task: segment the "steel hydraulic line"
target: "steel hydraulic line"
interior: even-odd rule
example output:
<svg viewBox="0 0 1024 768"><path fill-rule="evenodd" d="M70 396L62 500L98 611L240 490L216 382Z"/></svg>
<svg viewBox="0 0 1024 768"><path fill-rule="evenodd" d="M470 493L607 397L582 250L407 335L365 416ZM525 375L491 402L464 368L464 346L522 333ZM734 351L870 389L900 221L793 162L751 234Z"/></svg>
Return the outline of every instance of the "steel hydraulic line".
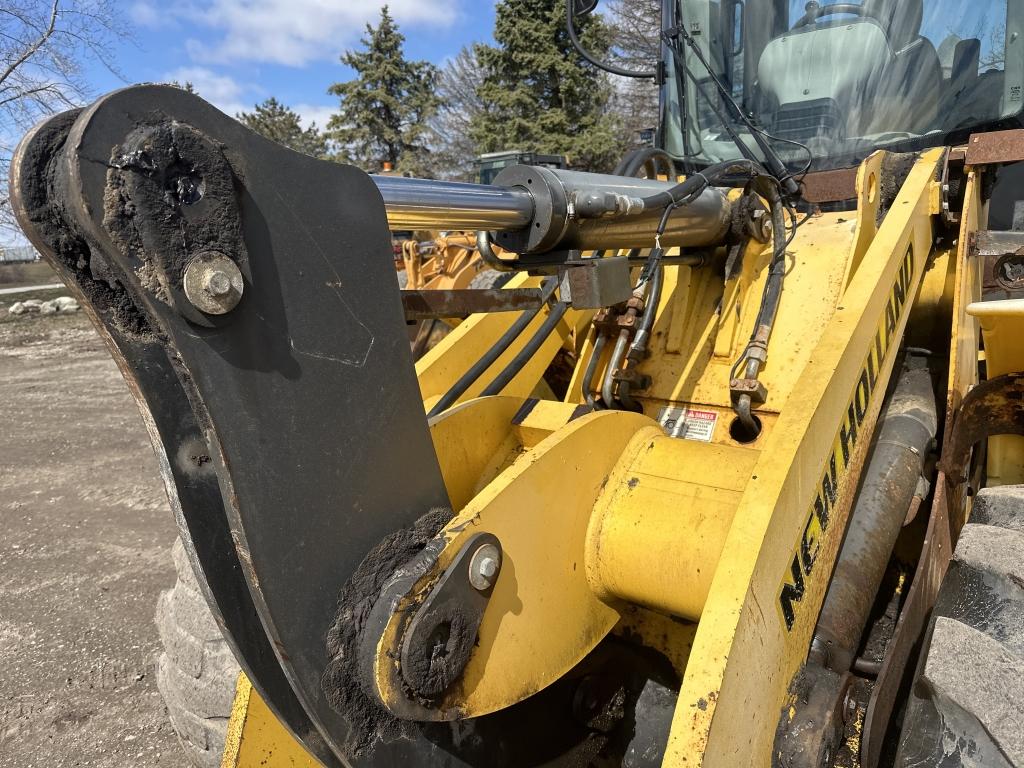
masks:
<svg viewBox="0 0 1024 768"><path fill-rule="evenodd" d="M629 347L628 359L634 366L642 359L648 336L654 322L663 282L662 260L665 254L660 239L669 218L675 208L682 206L699 195L702 188L699 181L690 186L685 181L668 192L671 201L665 205L655 238L656 245L650 252L633 293L634 298L645 302L642 316L634 341ZM613 407L616 393L615 374L626 357L629 343L629 329L623 329L619 334L605 373L602 389L602 398L607 408ZM620 384L620 401L628 410L637 410L636 402L630 396L629 381L623 380ZM637 310L631 306L626 313L635 317ZM708 179L702 178L703 184L707 185Z"/></svg>
<svg viewBox="0 0 1024 768"><path fill-rule="evenodd" d="M629 343L629 330L623 329L619 333L608 364L603 380L601 393L605 407L610 408L614 407L615 397L615 385L614 376L617 366L617 361L621 361L625 353Z"/></svg>
<svg viewBox="0 0 1024 768"><path fill-rule="evenodd" d="M592 354L585 371L581 385L581 390L587 405L594 407L597 402L592 391L592 384L599 361L607 342L607 336L602 334L598 336L594 344Z"/></svg>
<svg viewBox="0 0 1024 768"><path fill-rule="evenodd" d="M636 366L642 361L646 350L648 339L655 319L664 281L664 267L659 265L654 268L654 272L650 279L649 288L645 301L645 305L638 329L626 355L626 359L630 366ZM622 380L619 387L619 399L628 410L637 410L637 406L631 395L631 388L630 381Z"/></svg>

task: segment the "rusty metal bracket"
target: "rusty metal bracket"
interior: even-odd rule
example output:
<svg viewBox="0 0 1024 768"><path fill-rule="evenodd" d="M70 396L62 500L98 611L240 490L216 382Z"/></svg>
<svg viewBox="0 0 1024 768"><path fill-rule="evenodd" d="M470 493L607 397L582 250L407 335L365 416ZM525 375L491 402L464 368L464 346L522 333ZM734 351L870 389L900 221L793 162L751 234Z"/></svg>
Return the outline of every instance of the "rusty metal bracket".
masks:
<svg viewBox="0 0 1024 768"><path fill-rule="evenodd" d="M1024 372L1007 374L980 383L968 392L955 413L951 436L942 453L938 468L954 483L959 483L965 478L971 450L979 442L994 435L1024 435Z"/></svg>
<svg viewBox="0 0 1024 768"><path fill-rule="evenodd" d="M1024 298L1024 232L1010 231L978 231L970 235L969 252L971 257L983 260L982 269L982 292L981 297L983 301Z"/></svg>
<svg viewBox="0 0 1024 768"><path fill-rule="evenodd" d="M928 527L917 569L884 659L866 711L860 753L862 768L877 768L899 691L915 646L926 624L961 529L965 521L961 510L967 473L973 447L990 436L1005 434L1024 435L1024 373L1012 373L980 383L967 393L954 413L942 453Z"/></svg>
<svg viewBox="0 0 1024 768"><path fill-rule="evenodd" d="M856 182L858 167L854 167L808 173L801 182L803 189L803 197L807 202L815 204L852 200L857 197Z"/></svg>
<svg viewBox="0 0 1024 768"><path fill-rule="evenodd" d="M492 313L531 310L541 308L547 299L542 289L530 288L514 289L453 289L403 290L401 296L406 319L410 321L462 317L477 313Z"/></svg>
<svg viewBox="0 0 1024 768"><path fill-rule="evenodd" d="M975 166L1010 163L1024 160L1024 128L1000 131L993 131L970 135L967 146L965 160L966 166Z"/></svg>

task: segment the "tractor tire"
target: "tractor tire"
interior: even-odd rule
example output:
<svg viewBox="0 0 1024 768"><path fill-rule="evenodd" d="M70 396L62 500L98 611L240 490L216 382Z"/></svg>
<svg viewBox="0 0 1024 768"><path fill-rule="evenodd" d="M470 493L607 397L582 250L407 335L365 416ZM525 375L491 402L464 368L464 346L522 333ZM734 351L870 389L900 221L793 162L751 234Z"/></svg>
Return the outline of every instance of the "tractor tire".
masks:
<svg viewBox="0 0 1024 768"><path fill-rule="evenodd" d="M1024 768L1024 485L983 488L975 498L970 521L963 529L938 594L907 707L895 766L902 768L925 765L946 768Z"/></svg>
<svg viewBox="0 0 1024 768"><path fill-rule="evenodd" d="M171 548L178 580L173 588L162 592L158 600L155 619L164 649L158 660L157 685L167 708L170 721L191 764L199 768L220 768L225 743L226 731L240 669L207 604L179 538Z"/></svg>
<svg viewBox="0 0 1024 768"><path fill-rule="evenodd" d="M474 276L467 287L470 289L495 289L503 287L513 276L515 272L503 272L493 269L485 268Z"/></svg>

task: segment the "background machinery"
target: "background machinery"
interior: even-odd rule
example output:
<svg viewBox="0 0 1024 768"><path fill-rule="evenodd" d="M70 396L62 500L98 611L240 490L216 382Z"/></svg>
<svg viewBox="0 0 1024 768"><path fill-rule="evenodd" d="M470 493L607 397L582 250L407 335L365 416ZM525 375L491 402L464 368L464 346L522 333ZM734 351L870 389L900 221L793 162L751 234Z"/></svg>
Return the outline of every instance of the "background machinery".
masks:
<svg viewBox="0 0 1024 768"><path fill-rule="evenodd" d="M145 416L196 580L245 673L225 759L231 764L418 765L1024 766L1021 557L1024 546L1024 367L1020 341L1024 246L1016 179L1024 145L1019 128L1024 84L1023 4L871 0L836 5L665 0L657 70L663 105L657 147L630 154L614 176L514 164L483 186L375 176L276 147L180 88L130 87L41 124L22 141L12 167L12 200L27 234L77 292L110 346ZM389 229L470 230L487 265L514 275L501 291L400 293L388 258ZM453 311L470 317L413 365L404 321ZM537 396L544 370L571 337L580 353L564 397ZM587 12L596 4L570 2L566 19Z"/></svg>

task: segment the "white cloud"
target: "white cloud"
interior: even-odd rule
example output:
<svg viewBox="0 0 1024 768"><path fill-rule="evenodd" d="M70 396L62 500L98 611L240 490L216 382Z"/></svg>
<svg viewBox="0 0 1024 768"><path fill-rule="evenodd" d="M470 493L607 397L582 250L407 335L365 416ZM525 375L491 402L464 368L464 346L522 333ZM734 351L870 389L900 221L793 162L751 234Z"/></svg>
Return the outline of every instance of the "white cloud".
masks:
<svg viewBox="0 0 1024 768"><path fill-rule="evenodd" d="M210 41L189 40L185 45L190 57L198 63L223 63L243 61L266 62L299 67L317 59L332 59L357 42L368 22L376 22L383 2L355 2L340 0L213 0L204 6L177 6L176 10L166 9L162 13L175 14L214 31L219 37ZM399 25L428 25L440 28L451 27L458 19L459 0L391 0L387 4Z"/></svg>
<svg viewBox="0 0 1024 768"><path fill-rule="evenodd" d="M198 95L232 117L238 112L251 109L252 105L242 95L251 89L239 83L229 76L217 73L205 67L189 66L179 68L164 75L164 82L174 81L182 85L190 82Z"/></svg>
<svg viewBox="0 0 1024 768"><path fill-rule="evenodd" d="M337 106L323 105L298 104L291 108L299 114L301 124L303 128L309 128L313 122L321 130L325 129L330 116L337 110Z"/></svg>
<svg viewBox="0 0 1024 768"><path fill-rule="evenodd" d="M157 27L161 22L161 14L155 6L146 0L142 0L132 4L128 10L128 16L133 23L140 26L151 28Z"/></svg>

